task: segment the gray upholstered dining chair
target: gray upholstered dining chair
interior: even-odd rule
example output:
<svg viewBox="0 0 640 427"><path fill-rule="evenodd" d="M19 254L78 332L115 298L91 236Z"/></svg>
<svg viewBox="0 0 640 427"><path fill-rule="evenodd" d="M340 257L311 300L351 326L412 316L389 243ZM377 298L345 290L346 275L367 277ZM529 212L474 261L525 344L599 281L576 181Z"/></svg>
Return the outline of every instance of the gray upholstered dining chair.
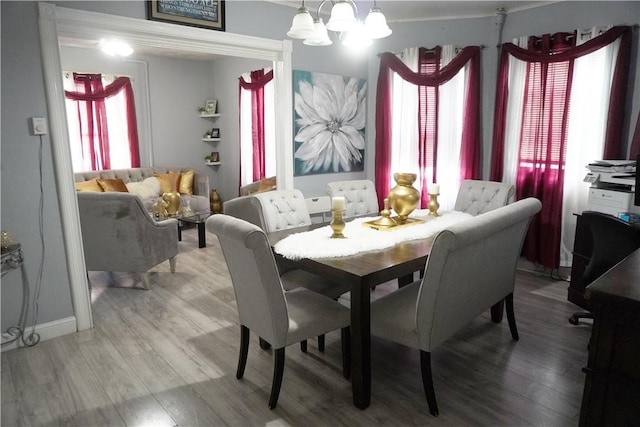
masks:
<svg viewBox="0 0 640 427"><path fill-rule="evenodd" d="M475 216L506 205L515 201L515 188L513 184L492 181L472 180L464 180L461 184L454 207L454 210L468 213Z"/></svg>
<svg viewBox="0 0 640 427"><path fill-rule="evenodd" d="M528 198L453 225L437 234L425 266L424 278L371 303L371 334L413 348L420 349L421 369L424 390L431 414L437 416L438 412L431 367L431 352L473 319L500 301L505 301L509 327L514 341L519 339L514 315L513 298L516 268L524 239L531 219L541 208L541 204L536 198Z"/></svg>
<svg viewBox="0 0 640 427"><path fill-rule="evenodd" d="M300 190L293 190L277 190L240 197L227 201L222 205L224 213L247 221L262 228L266 233L299 226L310 225L311 220L305 200ZM303 287L337 300L343 294L350 291L349 286L340 283L329 281L317 275L298 269L286 269L286 265L280 264L279 268L281 281L285 290L289 291L299 287ZM324 351L324 336L320 335L318 339L318 347L320 351ZM303 352L307 351L307 341L301 341L300 345ZM260 341L263 348L268 347L267 343Z"/></svg>
<svg viewBox="0 0 640 427"><path fill-rule="evenodd" d="M300 226L311 225L311 220L305 200L300 190L277 190L231 199L223 204L223 212L228 215L243 219L262 228L267 233ZM313 274L299 270L292 270L284 271L281 265L281 278L285 290L291 290L297 287L304 287L335 299L351 289L347 286L332 282Z"/></svg>
<svg viewBox="0 0 640 427"><path fill-rule="evenodd" d="M345 208L344 217L350 217L359 215L372 214L376 215L380 212L377 194L374 183L369 180L348 180L346 181L337 181L326 184L326 192L330 197L341 196L345 197Z"/></svg>
<svg viewBox="0 0 640 427"><path fill-rule="evenodd" d="M207 229L217 235L231 278L236 298L241 332L240 354L236 376L239 380L243 377L248 353L250 330L271 343L274 349L274 369L272 386L269 401L269 408L273 409L277 404L284 368L285 347L298 342L339 329L342 333L343 371L345 378L350 378L350 310L336 301L323 295L301 288L286 292L283 288L274 256L264 231L255 225L243 220L222 214L210 217L206 224Z"/></svg>

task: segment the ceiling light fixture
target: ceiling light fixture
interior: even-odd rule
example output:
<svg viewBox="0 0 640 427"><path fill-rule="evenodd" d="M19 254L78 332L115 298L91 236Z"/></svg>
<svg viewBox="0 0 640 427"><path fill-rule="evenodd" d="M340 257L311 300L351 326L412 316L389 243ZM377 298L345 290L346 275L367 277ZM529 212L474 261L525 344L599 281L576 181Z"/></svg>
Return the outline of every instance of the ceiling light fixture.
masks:
<svg viewBox="0 0 640 427"><path fill-rule="evenodd" d="M316 46L324 46L332 44L327 30L338 32L345 45L354 46L366 46L371 44L371 40L389 36L393 32L388 26L384 15L377 6L376 0L364 22L357 18L358 10L354 0L322 0L318 8L316 17L314 20L302 1L301 6L294 17L291 28L286 35L292 38L303 39L305 45ZM329 1L332 3L332 8L330 18L326 25L320 17L322 6Z"/></svg>
<svg viewBox="0 0 640 427"><path fill-rule="evenodd" d="M120 56L125 57L130 55L133 53L133 49L126 43L122 41L114 39L101 39L100 42L100 47L103 52L111 56Z"/></svg>

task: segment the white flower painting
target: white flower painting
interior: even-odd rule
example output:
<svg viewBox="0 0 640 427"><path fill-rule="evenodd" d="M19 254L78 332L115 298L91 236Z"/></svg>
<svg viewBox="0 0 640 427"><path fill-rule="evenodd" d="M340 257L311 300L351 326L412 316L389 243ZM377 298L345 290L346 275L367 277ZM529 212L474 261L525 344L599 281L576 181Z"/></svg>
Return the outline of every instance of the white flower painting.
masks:
<svg viewBox="0 0 640 427"><path fill-rule="evenodd" d="M294 105L295 109L294 170L296 176L316 174L355 171L362 171L364 167L365 129L366 115L366 81L358 78L294 70Z"/></svg>

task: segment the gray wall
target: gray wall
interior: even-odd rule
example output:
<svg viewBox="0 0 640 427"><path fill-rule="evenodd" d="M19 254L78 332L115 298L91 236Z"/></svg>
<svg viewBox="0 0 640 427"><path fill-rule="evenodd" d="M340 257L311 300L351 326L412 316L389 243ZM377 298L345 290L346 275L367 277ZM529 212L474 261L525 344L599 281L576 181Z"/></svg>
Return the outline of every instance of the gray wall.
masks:
<svg viewBox="0 0 640 427"><path fill-rule="evenodd" d="M39 138L30 136L27 121L30 116L47 116L37 24L37 4L33 2L6 2L1 2L1 72L2 80L1 213L2 229L10 232L24 248L28 275L33 294L42 251L38 220L40 181L38 177ZM243 72L263 65L249 61L191 64L187 68L197 76L198 85L185 85L183 61L141 57L149 62L152 136L154 143L154 163L170 162L205 169L200 160L211 149L199 139L210 124L196 116L194 109L210 96L219 99L221 116L219 120L223 141L218 145L224 165L209 170L213 186L220 185L225 199L234 194L239 173L233 169L237 127L233 109L237 109L237 84L219 87L221 76L227 74L233 79ZM494 17L483 18L390 24L394 32L391 37L376 42L368 53L357 55L345 51L338 45L319 48L306 47L298 40L293 42L293 68L367 78L369 93L366 160L365 173L327 174L295 179L295 185L308 196L323 194L325 181L374 176L374 123L375 89L379 64L376 54L382 51L397 51L410 46L433 46L439 44L475 45L483 44L482 79L484 157L484 172L487 176L490 153L496 63L497 59ZM70 296L49 137L42 137L43 158L44 228L43 237L45 244L42 288L40 292L38 324L62 319L73 314ZM568 30L606 24L637 24L640 19L640 2L561 2L508 15L502 40L509 40L516 36ZM276 39L284 38L295 10L265 2L227 1L226 31ZM146 19L145 3L141 1L110 2L55 2L61 6ZM19 275L12 273L2 278L2 331L18 320L21 295ZM626 117L625 134L628 141L640 108L638 89L629 91L629 110ZM633 80L636 89L640 84L637 66L638 31L634 31ZM169 81L175 82L174 92L161 92Z"/></svg>

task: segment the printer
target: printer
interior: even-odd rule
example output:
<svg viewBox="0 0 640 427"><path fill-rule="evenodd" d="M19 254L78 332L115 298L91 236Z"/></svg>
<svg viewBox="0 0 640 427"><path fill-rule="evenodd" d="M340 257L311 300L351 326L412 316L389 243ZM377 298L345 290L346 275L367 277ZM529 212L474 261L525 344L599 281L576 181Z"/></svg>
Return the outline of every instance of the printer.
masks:
<svg viewBox="0 0 640 427"><path fill-rule="evenodd" d="M634 195L636 190L635 169L636 162L629 160L601 160L587 165L588 172L583 181L591 184L588 199L587 210L602 212L618 217L629 213L640 214L640 207L634 205Z"/></svg>

